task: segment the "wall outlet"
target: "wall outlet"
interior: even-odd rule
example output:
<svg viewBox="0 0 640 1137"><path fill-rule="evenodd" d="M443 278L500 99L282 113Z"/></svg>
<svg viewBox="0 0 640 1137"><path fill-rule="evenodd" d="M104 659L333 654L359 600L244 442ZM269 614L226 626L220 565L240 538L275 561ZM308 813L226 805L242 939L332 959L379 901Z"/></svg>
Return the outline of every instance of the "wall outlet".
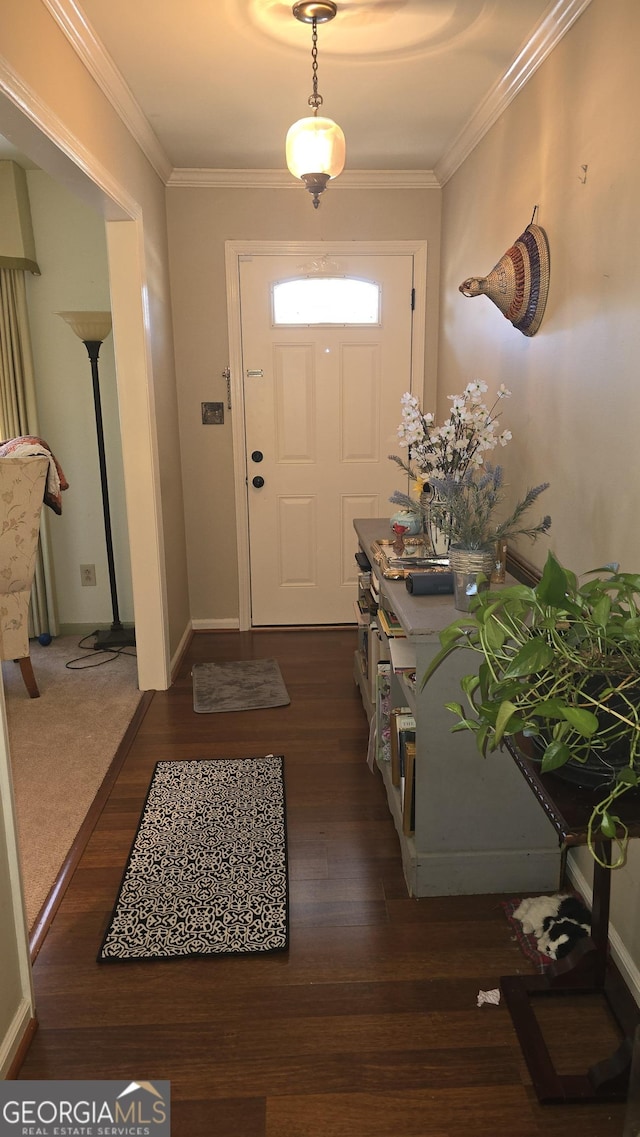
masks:
<svg viewBox="0 0 640 1137"><path fill-rule="evenodd" d="M96 586L96 572L94 564L86 564L80 566L81 582L82 586Z"/></svg>

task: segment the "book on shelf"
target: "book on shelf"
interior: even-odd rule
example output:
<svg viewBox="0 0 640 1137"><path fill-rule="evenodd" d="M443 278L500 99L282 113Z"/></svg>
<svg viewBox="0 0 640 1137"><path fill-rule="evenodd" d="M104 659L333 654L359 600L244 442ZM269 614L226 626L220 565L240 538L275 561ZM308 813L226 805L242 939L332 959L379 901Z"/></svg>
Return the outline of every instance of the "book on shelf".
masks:
<svg viewBox="0 0 640 1137"><path fill-rule="evenodd" d="M357 601L353 603L358 624L369 624L371 619L371 611L364 597L359 597Z"/></svg>
<svg viewBox="0 0 640 1137"><path fill-rule="evenodd" d="M379 606L378 611L378 620L382 629L388 637L404 637L405 633L403 628L395 614L391 611Z"/></svg>
<svg viewBox="0 0 640 1137"><path fill-rule="evenodd" d="M377 745L376 715L374 713L371 717L369 725L369 735L367 757L367 764L370 770L373 772L375 767L375 760Z"/></svg>
<svg viewBox="0 0 640 1137"><path fill-rule="evenodd" d="M406 746L407 742L415 742L415 719L409 707L397 707L390 710L390 744L391 774L392 784L397 787L401 787L404 778Z"/></svg>
<svg viewBox="0 0 640 1137"><path fill-rule="evenodd" d="M364 612L365 608L370 614L375 615L378 607L369 587L364 587L359 584L357 602Z"/></svg>
<svg viewBox="0 0 640 1137"><path fill-rule="evenodd" d="M386 662L377 663L376 688L376 733L377 755L378 761L391 762L391 736L390 707L391 698L390 689L390 664Z"/></svg>
<svg viewBox="0 0 640 1137"><path fill-rule="evenodd" d="M408 835L415 833L415 764L416 748L415 741L407 741L405 750L403 783L401 788L402 798L402 808L403 834Z"/></svg>
<svg viewBox="0 0 640 1137"><path fill-rule="evenodd" d="M401 787L405 777L406 763L407 742L416 742L416 722L412 713L408 707L393 707L391 714L391 779L392 785Z"/></svg>
<svg viewBox="0 0 640 1137"><path fill-rule="evenodd" d="M370 571L371 565L369 559L363 550L358 550L355 554L355 559L359 567L364 571Z"/></svg>
<svg viewBox="0 0 640 1137"><path fill-rule="evenodd" d="M395 673L402 673L415 672L416 668L416 655L415 646L405 637L394 637L389 640L389 647L392 665Z"/></svg>
<svg viewBox="0 0 640 1137"><path fill-rule="evenodd" d="M358 649L361 661L362 672L365 677L369 678L369 641L368 626L364 624L358 624L357 628L358 640Z"/></svg>

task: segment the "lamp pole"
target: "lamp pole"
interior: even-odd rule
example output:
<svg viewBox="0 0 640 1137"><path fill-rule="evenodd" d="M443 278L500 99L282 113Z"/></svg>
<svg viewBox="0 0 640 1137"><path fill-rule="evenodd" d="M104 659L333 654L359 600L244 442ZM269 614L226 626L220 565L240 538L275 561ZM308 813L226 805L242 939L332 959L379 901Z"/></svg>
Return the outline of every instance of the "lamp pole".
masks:
<svg viewBox="0 0 640 1137"><path fill-rule="evenodd" d="M91 369L103 510L106 549L112 609L112 623L110 629L96 632L95 649L110 650L135 645L135 628L122 625L119 613L109 497L102 411L99 380L98 359L101 345L111 329L111 313L69 312L60 314L84 344L90 360Z"/></svg>
<svg viewBox="0 0 640 1137"><path fill-rule="evenodd" d="M103 340L84 340L91 365L92 380L99 462L106 546L113 619L111 627L108 631L97 632L96 647L116 646L121 647L135 644L135 635L132 629L125 629L120 620L116 580L107 474L98 366L98 357Z"/></svg>

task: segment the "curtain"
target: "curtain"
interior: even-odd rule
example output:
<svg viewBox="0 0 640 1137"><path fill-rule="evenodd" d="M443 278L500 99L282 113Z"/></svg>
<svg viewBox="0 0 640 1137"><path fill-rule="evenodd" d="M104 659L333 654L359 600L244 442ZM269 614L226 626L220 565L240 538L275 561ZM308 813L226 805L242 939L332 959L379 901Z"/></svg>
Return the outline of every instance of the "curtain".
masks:
<svg viewBox="0 0 640 1137"><path fill-rule="evenodd" d="M25 272L21 269L0 267L0 433L4 440L30 434L39 436L36 405L34 372L26 295ZM57 634L59 630L57 615L48 519L43 511L40 529L40 540L30 607L29 636L37 636L43 633Z"/></svg>

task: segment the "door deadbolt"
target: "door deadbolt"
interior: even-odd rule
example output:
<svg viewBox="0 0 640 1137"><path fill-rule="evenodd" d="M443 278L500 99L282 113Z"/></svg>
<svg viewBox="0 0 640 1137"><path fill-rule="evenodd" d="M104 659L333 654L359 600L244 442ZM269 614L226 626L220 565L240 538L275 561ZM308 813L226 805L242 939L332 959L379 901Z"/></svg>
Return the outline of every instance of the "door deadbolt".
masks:
<svg viewBox="0 0 640 1137"><path fill-rule="evenodd" d="M252 478L252 483L255 488L262 488L265 483L264 477L257 475Z"/></svg>
<svg viewBox="0 0 640 1137"><path fill-rule="evenodd" d="M263 453L259 450L254 450L251 455L252 462L258 463L263 460Z"/></svg>

